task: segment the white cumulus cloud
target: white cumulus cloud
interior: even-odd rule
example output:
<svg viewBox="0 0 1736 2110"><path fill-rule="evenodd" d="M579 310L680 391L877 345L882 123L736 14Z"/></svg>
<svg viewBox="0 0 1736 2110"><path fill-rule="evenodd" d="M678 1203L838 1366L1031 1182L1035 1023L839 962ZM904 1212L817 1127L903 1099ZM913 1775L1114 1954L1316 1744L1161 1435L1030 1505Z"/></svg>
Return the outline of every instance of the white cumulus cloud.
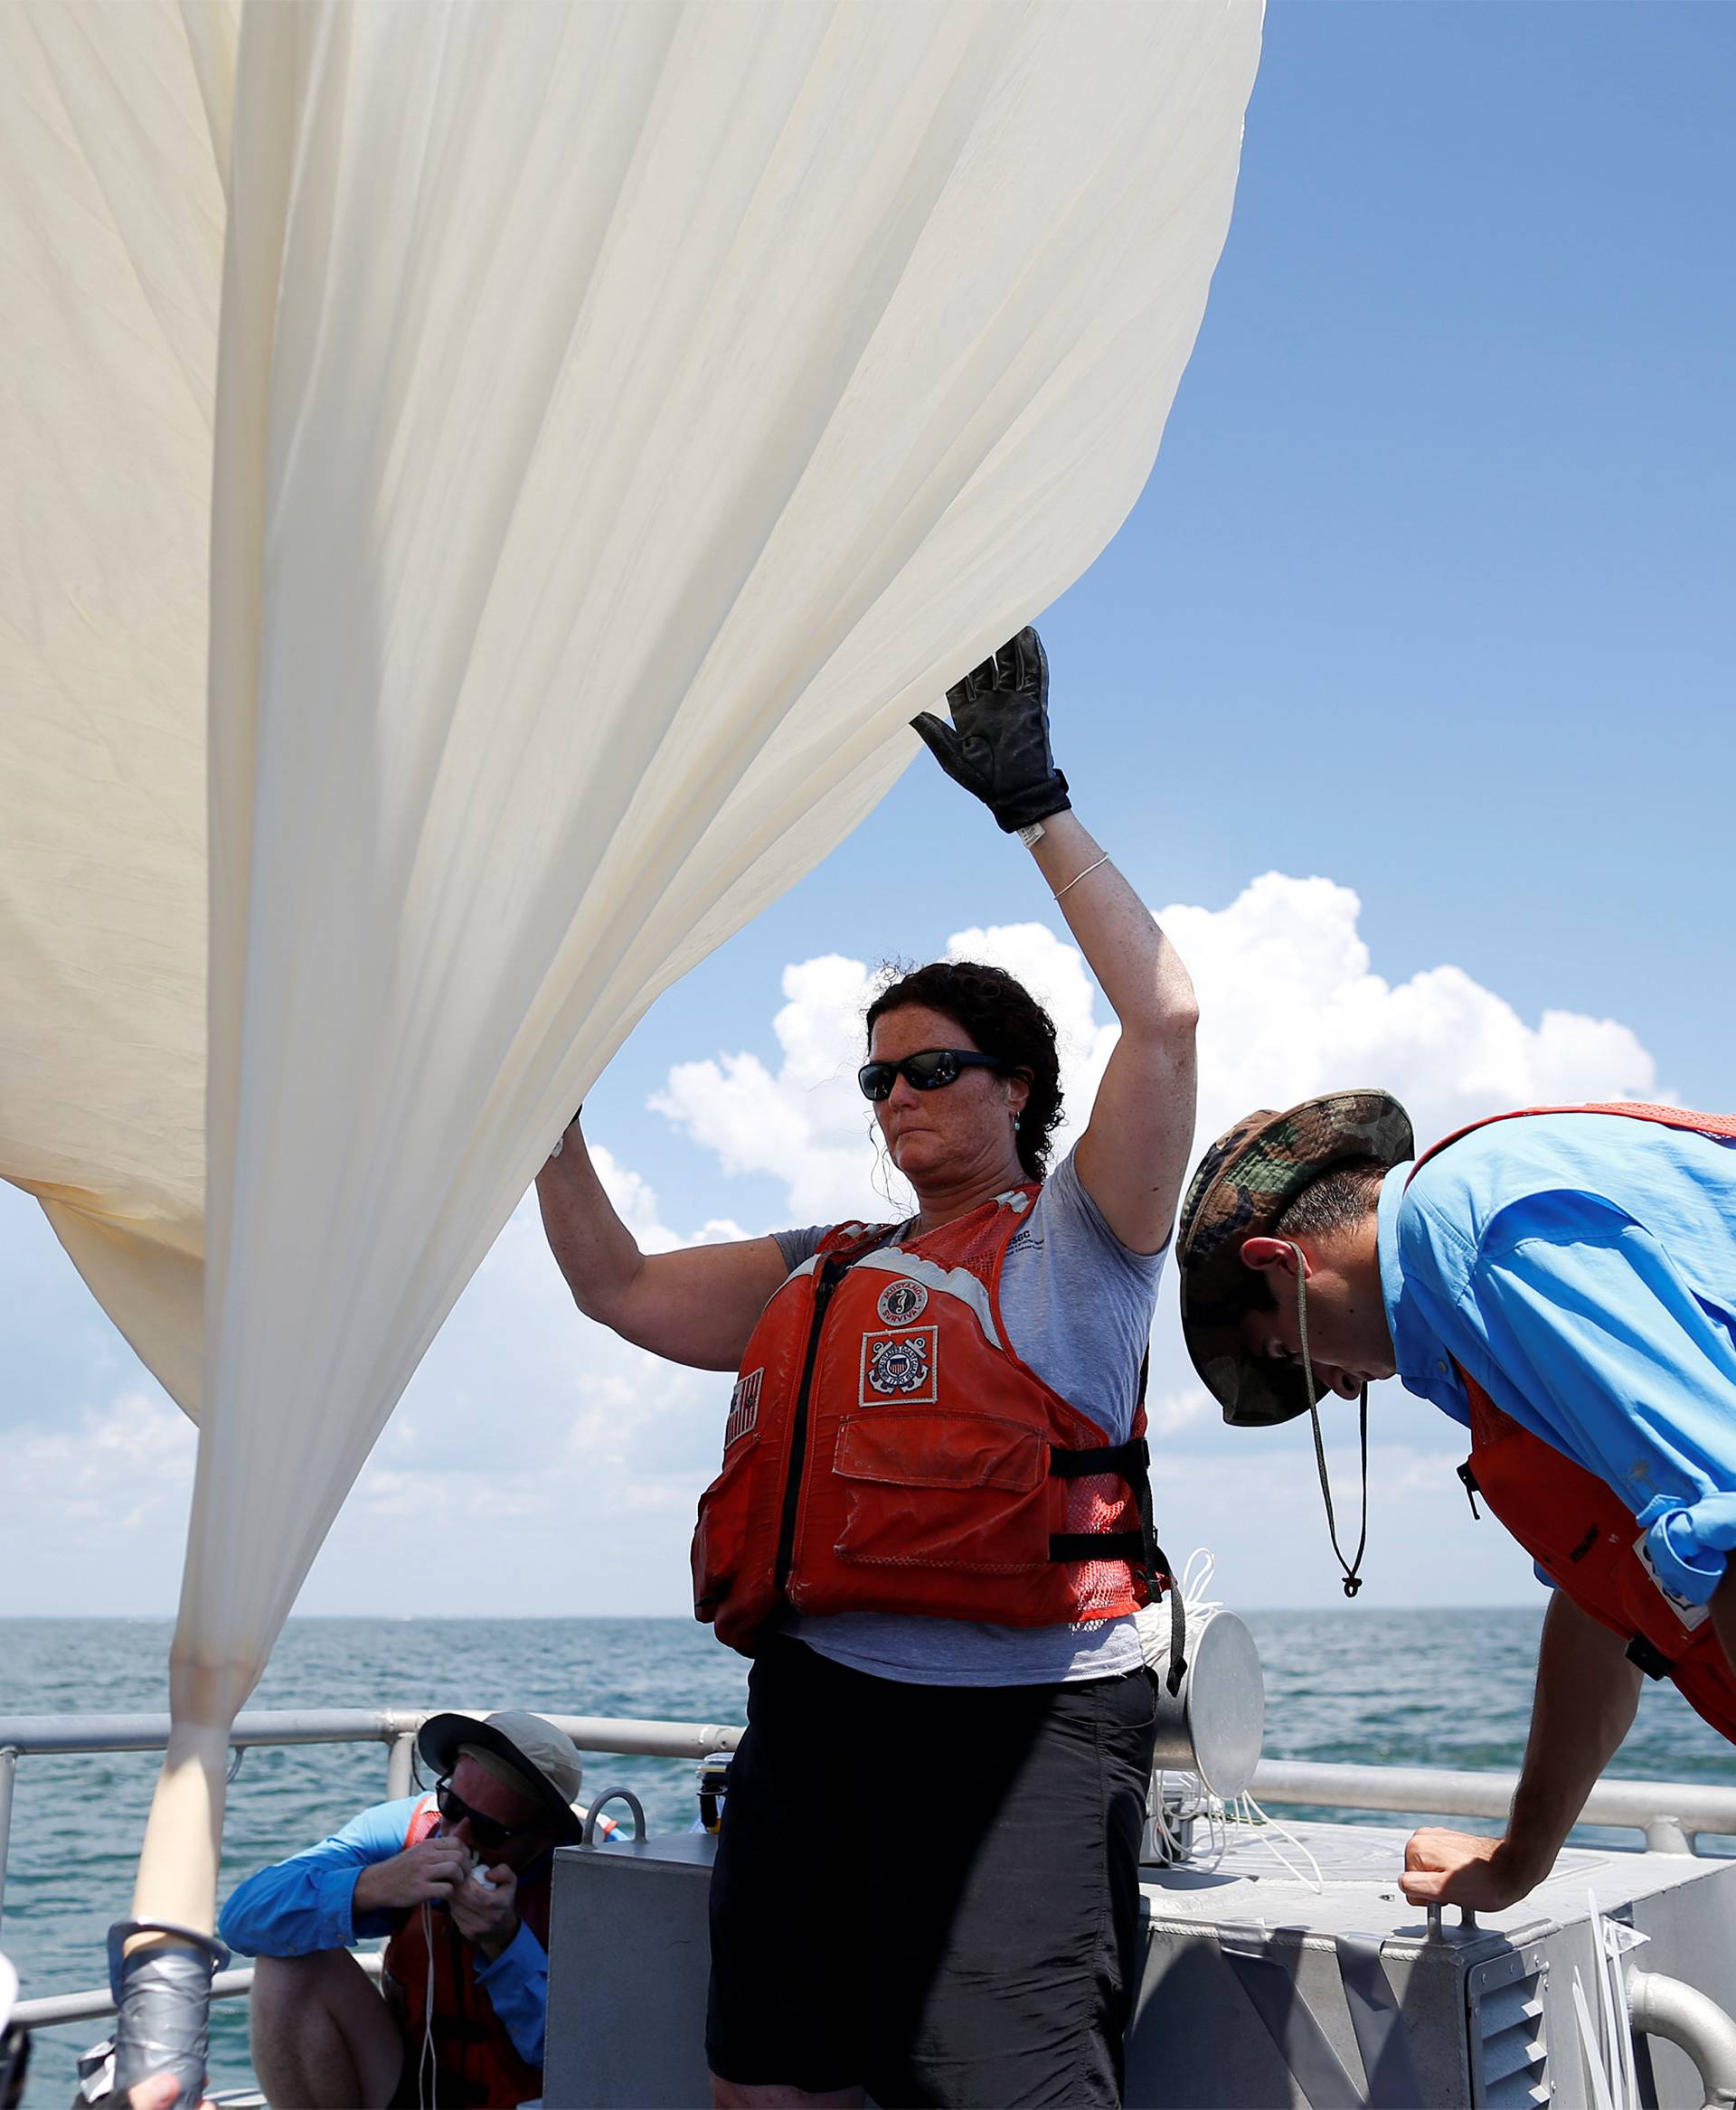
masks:
<svg viewBox="0 0 1736 2110"><path fill-rule="evenodd" d="M1509 1002L1447 964L1393 985L1373 970L1354 891L1326 880L1267 873L1221 910L1175 904L1156 912L1192 972L1201 999L1199 1149L1241 1113L1346 1086L1381 1084L1405 1101L1425 1139L1505 1106L1555 1099L1656 1095L1655 1062L1632 1031L1617 1022L1553 1011L1529 1025ZM834 955L787 966L772 1031L779 1053L775 1067L750 1049L676 1066L651 1103L733 1172L769 1173L786 1185L790 1222L840 1219L886 1206L877 1182L872 1123L854 1080L862 1056L863 1013L878 982L865 964ZM1044 924L963 929L948 940L948 956L985 960L1019 975L1056 1020L1070 1114L1082 1119L1118 1031L1074 947Z"/></svg>
<svg viewBox="0 0 1736 2110"><path fill-rule="evenodd" d="M718 1157L726 1172L770 1173L786 1184L790 1223L839 1220L854 1214L883 1213L893 1173L881 1154L878 1194L873 1120L854 1082L861 1060L862 1022L875 981L866 963L829 955L787 967L781 979L785 1003L771 1025L781 1052L776 1071L749 1050L676 1065L649 1104Z"/></svg>
<svg viewBox="0 0 1736 2110"><path fill-rule="evenodd" d="M1518 1105L1608 1097L1651 1097L1656 1091L1656 1063L1633 1032L1615 1021L1552 1011L1529 1025L1509 1002L1451 965L1440 965L1394 985L1375 972L1358 926L1362 904L1354 891L1323 878L1295 879L1273 872L1257 879L1222 911L1179 904L1160 910L1160 920L1190 967L1200 996L1201 1147L1238 1116L1259 1106L1282 1107L1326 1089L1382 1085L1404 1101L1424 1142L1486 1113Z"/></svg>
<svg viewBox="0 0 1736 2110"><path fill-rule="evenodd" d="M117 1555L125 1555L128 1575L128 1603L161 1610L175 1602L183 1557L196 1440L193 1425L147 1379L62 1424L27 1422L12 1429L5 1442L6 1521L4 1567L0 1567L0 1612L75 1615L115 1610L113 1571Z"/></svg>

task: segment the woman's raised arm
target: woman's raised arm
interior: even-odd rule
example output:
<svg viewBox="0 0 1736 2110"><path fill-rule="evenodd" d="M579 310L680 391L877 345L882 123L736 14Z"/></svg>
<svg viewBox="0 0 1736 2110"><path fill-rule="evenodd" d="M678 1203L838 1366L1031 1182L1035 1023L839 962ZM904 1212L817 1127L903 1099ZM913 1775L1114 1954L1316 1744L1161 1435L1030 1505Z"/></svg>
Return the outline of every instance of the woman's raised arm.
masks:
<svg viewBox="0 0 1736 2110"><path fill-rule="evenodd" d="M1080 1180L1120 1241L1136 1252L1156 1252L1170 1236L1191 1147L1196 1099L1196 1000L1186 968L1149 910L1071 810L1047 820L1032 852L1121 1028L1074 1157Z"/></svg>
<svg viewBox="0 0 1736 2110"><path fill-rule="evenodd" d="M788 1273L777 1240L767 1236L646 1256L613 1208L594 1167L575 1116L558 1154L548 1160L535 1181L548 1243L580 1310L631 1342L668 1360L703 1369L735 1370L762 1309Z"/></svg>
<svg viewBox="0 0 1736 2110"><path fill-rule="evenodd" d="M1054 766L1049 738L1047 658L1034 629L1028 627L947 692L951 722L928 711L911 722L948 774L986 805L1002 828L1026 842L1090 968L1123 1028L1074 1155L1080 1179L1118 1239L1134 1251L1156 1253L1170 1235L1190 1148L1195 1111L1195 998L1186 970L1144 904L1072 813L1065 777Z"/></svg>

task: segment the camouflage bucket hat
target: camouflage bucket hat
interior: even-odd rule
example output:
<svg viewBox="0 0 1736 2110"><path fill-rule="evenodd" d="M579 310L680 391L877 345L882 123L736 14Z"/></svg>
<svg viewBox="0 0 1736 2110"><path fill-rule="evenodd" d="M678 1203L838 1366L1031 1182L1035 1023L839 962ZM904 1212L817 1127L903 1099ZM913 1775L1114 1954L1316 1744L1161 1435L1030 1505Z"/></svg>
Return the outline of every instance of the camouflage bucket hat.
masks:
<svg viewBox="0 0 1736 2110"><path fill-rule="evenodd" d="M1390 1167L1414 1155L1412 1125L1401 1106L1384 1091L1359 1090L1316 1097L1280 1113L1262 1109L1244 1117L1211 1145L1194 1175L1182 1210L1176 1247L1184 1334L1194 1364L1231 1427L1268 1427L1306 1412L1308 1402L1300 1371L1248 1354L1240 1330L1250 1305L1251 1277L1239 1257L1245 1238L1271 1234L1285 1209L1316 1179L1343 1163L1370 1158Z"/></svg>

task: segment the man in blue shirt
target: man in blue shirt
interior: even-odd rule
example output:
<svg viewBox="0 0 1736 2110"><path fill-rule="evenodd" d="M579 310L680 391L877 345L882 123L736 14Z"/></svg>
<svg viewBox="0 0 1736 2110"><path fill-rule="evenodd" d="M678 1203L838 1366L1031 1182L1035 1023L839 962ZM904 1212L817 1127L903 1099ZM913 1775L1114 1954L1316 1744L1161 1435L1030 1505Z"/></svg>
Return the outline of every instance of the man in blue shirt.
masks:
<svg viewBox="0 0 1736 2110"><path fill-rule="evenodd" d="M247 1879L229 1898L219 1923L224 1942L259 1959L251 2001L252 2060L268 2100L320 2110L420 2104L512 2105L540 2097L547 1992L549 1889L553 1846L581 1836L580 1756L566 1735L535 1714L500 1711L482 1721L448 1713L425 1722L417 1741L421 1759L439 1776L434 1792L370 1807L331 1838ZM357 1939L390 1936L381 1990L376 1991L349 1951Z"/></svg>
<svg viewBox="0 0 1736 2110"><path fill-rule="evenodd" d="M1366 1384L1392 1375L1472 1430L1472 1458L1463 1475L1532 1551L1555 1592L1545 1621L1530 1740L1505 1835L1498 1841L1429 1828L1409 1842L1403 1888L1411 1899L1499 1910L1540 1882L1634 1718L1643 1672L1671 1676L1702 1714L1736 1739L1736 1582L1726 1581L1726 1557L1736 1545L1736 1120L1655 1107L1533 1110L1479 1125L1415 1160L1410 1119L1387 1094L1352 1091L1244 1118L1206 1153L1184 1205L1177 1244L1184 1333L1196 1367L1233 1426L1268 1426L1313 1409L1316 1387L1362 1400L1366 1445Z"/></svg>

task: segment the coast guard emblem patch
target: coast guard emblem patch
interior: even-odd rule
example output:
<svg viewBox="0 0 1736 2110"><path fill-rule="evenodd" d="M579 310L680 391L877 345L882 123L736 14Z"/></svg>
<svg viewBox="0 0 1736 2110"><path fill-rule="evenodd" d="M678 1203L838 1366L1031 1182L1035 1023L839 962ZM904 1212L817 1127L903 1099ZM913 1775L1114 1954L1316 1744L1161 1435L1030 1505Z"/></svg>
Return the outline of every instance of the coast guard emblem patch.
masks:
<svg viewBox="0 0 1736 2110"><path fill-rule="evenodd" d="M762 1366L740 1378L733 1389L726 1425L724 1451L756 1428L764 1370Z"/></svg>
<svg viewBox="0 0 1736 2110"><path fill-rule="evenodd" d="M894 1399L912 1403L933 1403L936 1399L937 1327L863 1334L859 1403L865 1406Z"/></svg>
<svg viewBox="0 0 1736 2110"><path fill-rule="evenodd" d="M877 1305L878 1315L886 1325L893 1327L907 1326L923 1313L929 1300L929 1291L914 1279L903 1278L892 1283L881 1295Z"/></svg>

